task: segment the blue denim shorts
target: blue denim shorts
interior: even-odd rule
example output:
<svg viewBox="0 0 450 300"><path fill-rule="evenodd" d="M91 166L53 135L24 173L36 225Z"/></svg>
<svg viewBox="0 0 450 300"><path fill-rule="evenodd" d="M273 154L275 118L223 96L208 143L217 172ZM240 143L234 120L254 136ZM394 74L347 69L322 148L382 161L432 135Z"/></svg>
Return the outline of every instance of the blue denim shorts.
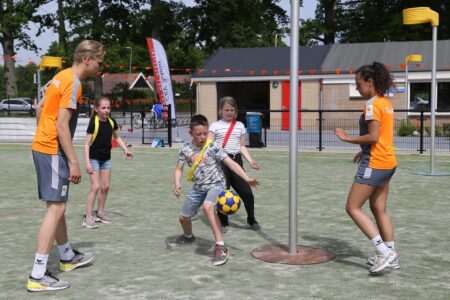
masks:
<svg viewBox="0 0 450 300"><path fill-rule="evenodd" d="M198 211L202 206L204 202L208 202L210 204L214 206L216 201L217 196L225 189L222 185L217 185L205 192L196 190L192 187L185 201L182 209L180 215L184 217L194 217L198 212Z"/></svg>
<svg viewBox="0 0 450 300"><path fill-rule="evenodd" d="M89 159L93 171L104 170L110 170L112 165L111 160L111 159L103 161L94 159Z"/></svg>

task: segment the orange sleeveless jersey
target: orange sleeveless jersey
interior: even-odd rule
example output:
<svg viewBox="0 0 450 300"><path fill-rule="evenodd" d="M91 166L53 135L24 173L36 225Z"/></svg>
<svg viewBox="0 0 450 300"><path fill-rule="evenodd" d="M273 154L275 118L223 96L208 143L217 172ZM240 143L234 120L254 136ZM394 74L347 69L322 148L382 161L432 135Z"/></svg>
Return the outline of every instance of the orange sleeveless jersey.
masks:
<svg viewBox="0 0 450 300"><path fill-rule="evenodd" d="M380 131L378 141L377 143L371 145L369 168L380 169L394 169L397 165L394 149L394 110L391 101L385 97L376 96L375 99L368 100L364 108L365 121L375 120L380 122Z"/></svg>
<svg viewBox="0 0 450 300"><path fill-rule="evenodd" d="M71 68L68 68L55 75L47 89L44 97L45 101L32 145L32 150L48 154L57 154L59 144L57 130L57 121L59 108L77 109L77 102L81 104L82 87L80 81Z"/></svg>

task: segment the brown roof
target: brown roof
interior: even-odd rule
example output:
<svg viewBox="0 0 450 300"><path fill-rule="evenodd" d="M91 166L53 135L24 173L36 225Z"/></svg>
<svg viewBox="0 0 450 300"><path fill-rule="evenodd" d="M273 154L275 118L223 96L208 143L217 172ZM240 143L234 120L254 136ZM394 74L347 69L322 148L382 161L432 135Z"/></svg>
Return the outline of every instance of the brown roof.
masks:
<svg viewBox="0 0 450 300"><path fill-rule="evenodd" d="M104 73L102 77L103 87L103 94L107 94L111 92L111 91L117 84L122 83L127 83L129 79L128 73ZM171 75L172 82L184 84L189 83L191 79L191 74L185 75ZM140 73L132 73L131 75L132 79L130 80L130 84L138 77ZM147 76L146 78L151 85L154 85L154 76ZM88 84L92 89L94 88L92 80Z"/></svg>

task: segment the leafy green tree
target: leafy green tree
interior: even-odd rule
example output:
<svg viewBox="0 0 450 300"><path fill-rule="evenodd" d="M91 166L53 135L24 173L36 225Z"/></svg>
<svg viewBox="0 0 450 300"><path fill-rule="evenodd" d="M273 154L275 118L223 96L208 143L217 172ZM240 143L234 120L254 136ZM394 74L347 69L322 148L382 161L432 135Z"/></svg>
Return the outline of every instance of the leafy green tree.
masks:
<svg viewBox="0 0 450 300"><path fill-rule="evenodd" d="M58 43L60 51L60 55L59 56L63 57L66 55L67 47L67 32L65 26L65 15L66 15L64 11L64 1L62 0L57 0L58 5L57 14L58 23L57 25L58 39Z"/></svg>
<svg viewBox="0 0 450 300"><path fill-rule="evenodd" d="M6 83L2 80L0 80L0 99L2 99L6 97L5 84ZM0 78L3 78L4 76L4 66L0 66Z"/></svg>
<svg viewBox="0 0 450 300"><path fill-rule="evenodd" d="M438 29L438 35L439 39L446 39L450 38L450 33L449 29L450 23L450 1L446 0L440 0L434 1L428 0L414 1L416 0L406 1L396 0L392 1L386 0L369 0L365 1L359 1L348 6L346 10L346 26L341 29L341 42L373 42L396 41L421 40L429 40L431 36L431 28L430 24L426 24L411 26L406 26L402 24L403 20L402 15L403 10L407 8L422 6L427 6L439 13L440 23Z"/></svg>
<svg viewBox="0 0 450 300"><path fill-rule="evenodd" d="M36 73L38 67L33 62L24 66L20 66L16 67L17 77L18 95L24 97L28 97L32 99L37 98L37 86L34 82L34 77Z"/></svg>
<svg viewBox="0 0 450 300"><path fill-rule="evenodd" d="M17 96L17 79L15 69L15 63L14 56L15 50L22 48L30 50L37 50L36 40L35 37L30 37L25 31L30 29L29 22L33 22L39 25L37 35L40 35L43 27L51 23L49 14L37 15L36 10L42 5L50 0L23 0L19 1L7 0L0 0L0 43L3 49L4 57L4 75L6 94L7 96Z"/></svg>
<svg viewBox="0 0 450 300"><path fill-rule="evenodd" d="M321 43L326 44L337 42L344 43L400 41L419 40L426 40L430 39L431 33L431 28L430 24L426 24L411 26L406 26L402 24L402 13L404 9L414 7L423 6L427 6L439 13L440 23L438 29L438 39L450 39L450 0L413 0L409 1L395 0L319 0L316 11L316 15L315 19L309 19L303 22L300 33L300 39L302 44L317 44Z"/></svg>
<svg viewBox="0 0 450 300"><path fill-rule="evenodd" d="M107 1L95 0L57 0L58 10L52 17L53 30L59 34L59 41L49 46L48 55L63 56L64 68L72 64L74 49L81 39L95 39L106 45L107 53L104 63L104 72L115 73L127 73L131 56L128 47L132 48L132 74L141 71L147 76L152 74L150 70L135 70L135 66L151 66L145 37L151 36L161 41L166 50L172 74L185 73L196 68L213 52L219 47L237 47L272 46L276 33L280 36L285 32L287 21L286 13L278 4L279 0L237 0L211 1L197 0L193 7L188 7L180 0L111 0ZM42 76L51 76L46 70ZM118 87L118 91L123 91L123 87ZM67 24L67 32L63 19Z"/></svg>
<svg viewBox="0 0 450 300"><path fill-rule="evenodd" d="M133 31L132 24L141 10L145 8L146 0L111 0L107 1L93 0L65 0L64 13L66 20L69 24L70 29L69 33L72 38L72 42L76 44L81 40L86 39L93 39L101 42L108 46L117 43L123 43L129 40L130 35Z"/></svg>
<svg viewBox="0 0 450 300"><path fill-rule="evenodd" d="M211 54L220 47L265 47L273 45L275 34L280 34L284 32L288 21L286 13L278 4L279 0L195 0L196 5L186 9L184 24L187 39L191 44L199 47L208 54Z"/></svg>

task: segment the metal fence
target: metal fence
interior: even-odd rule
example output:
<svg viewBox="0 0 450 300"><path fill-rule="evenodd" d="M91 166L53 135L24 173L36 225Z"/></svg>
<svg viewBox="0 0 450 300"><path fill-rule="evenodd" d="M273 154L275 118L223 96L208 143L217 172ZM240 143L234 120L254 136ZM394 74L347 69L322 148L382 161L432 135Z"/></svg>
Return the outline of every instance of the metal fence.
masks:
<svg viewBox="0 0 450 300"><path fill-rule="evenodd" d="M319 151L326 150L359 150L359 145L344 143L335 136L334 129L339 127L345 129L349 135L359 135L359 118L362 112L361 110L299 110L298 149ZM256 148L265 147L284 149L289 148L289 110L262 110L244 111L240 110L239 119L247 126L246 142L247 146ZM414 110L395 110L394 138L396 151L414 152L423 153L430 149L430 117L429 112ZM163 138L166 145L172 146L173 139L172 128L174 124L186 134L191 115L178 113L176 122L170 118L165 121L164 126L154 125L150 118L144 121L148 113L143 111L135 112L124 112L113 112L113 116L128 129L128 133L125 137L134 142L145 144L151 143L153 138ZM437 110L435 138L435 148L437 152L450 153L450 111ZM134 125L133 116L137 113L143 116L141 125Z"/></svg>
<svg viewBox="0 0 450 300"><path fill-rule="evenodd" d="M359 118L362 112L361 110L299 110L298 149L317 151L330 150L351 150L357 151L359 146L340 141L334 134L334 129L340 127L346 130L349 135L359 135ZM127 142L133 144L151 144L154 139L162 139L165 145L171 147L173 143L177 141L179 131L184 142L190 140L188 130L190 119L193 113L187 112L177 112L176 121L169 118L155 118L151 111L145 110L133 111L130 106L130 110L113 110L111 114L118 124L121 137ZM268 147L278 149L289 149L289 110L263 110L243 111L239 110L239 119L247 126L246 145L250 147ZM415 110L395 110L394 139L396 151L424 153L430 150L430 112ZM436 110L435 151L439 153L450 153L450 110ZM166 106L166 115L170 116L171 106ZM1 131L5 133L10 126L6 123ZM90 112L86 112L81 117L88 117ZM8 117L5 113L2 117ZM22 114L22 118L28 114ZM8 140L8 134L4 139ZM14 128L19 128L17 124Z"/></svg>
<svg viewBox="0 0 450 300"><path fill-rule="evenodd" d="M334 129L339 127L345 129L349 135L359 135L359 118L362 113L362 110L299 110L298 148L321 151L325 149L336 149L349 150L358 149L359 146L340 141L334 134ZM430 117L429 112L414 110L396 110L395 114L394 135L395 147L397 151L402 151L424 153L430 149ZM246 138L247 146L254 147L289 148L289 110L260 110L249 112L240 112L246 115L245 124L249 121L249 114L259 113L261 120L261 132L249 132ZM435 137L435 148L437 152L450 152L450 115L448 110L437 110Z"/></svg>
<svg viewBox="0 0 450 300"><path fill-rule="evenodd" d="M131 105L129 110L119 109L121 110L113 110L110 115L116 120L119 126L121 137L128 142L144 144L152 144L153 140L158 139L162 140L164 144L170 147L172 146L172 128L175 123L170 117L171 113L171 105L164 105L162 117L158 117L154 111L146 110L133 111Z"/></svg>

